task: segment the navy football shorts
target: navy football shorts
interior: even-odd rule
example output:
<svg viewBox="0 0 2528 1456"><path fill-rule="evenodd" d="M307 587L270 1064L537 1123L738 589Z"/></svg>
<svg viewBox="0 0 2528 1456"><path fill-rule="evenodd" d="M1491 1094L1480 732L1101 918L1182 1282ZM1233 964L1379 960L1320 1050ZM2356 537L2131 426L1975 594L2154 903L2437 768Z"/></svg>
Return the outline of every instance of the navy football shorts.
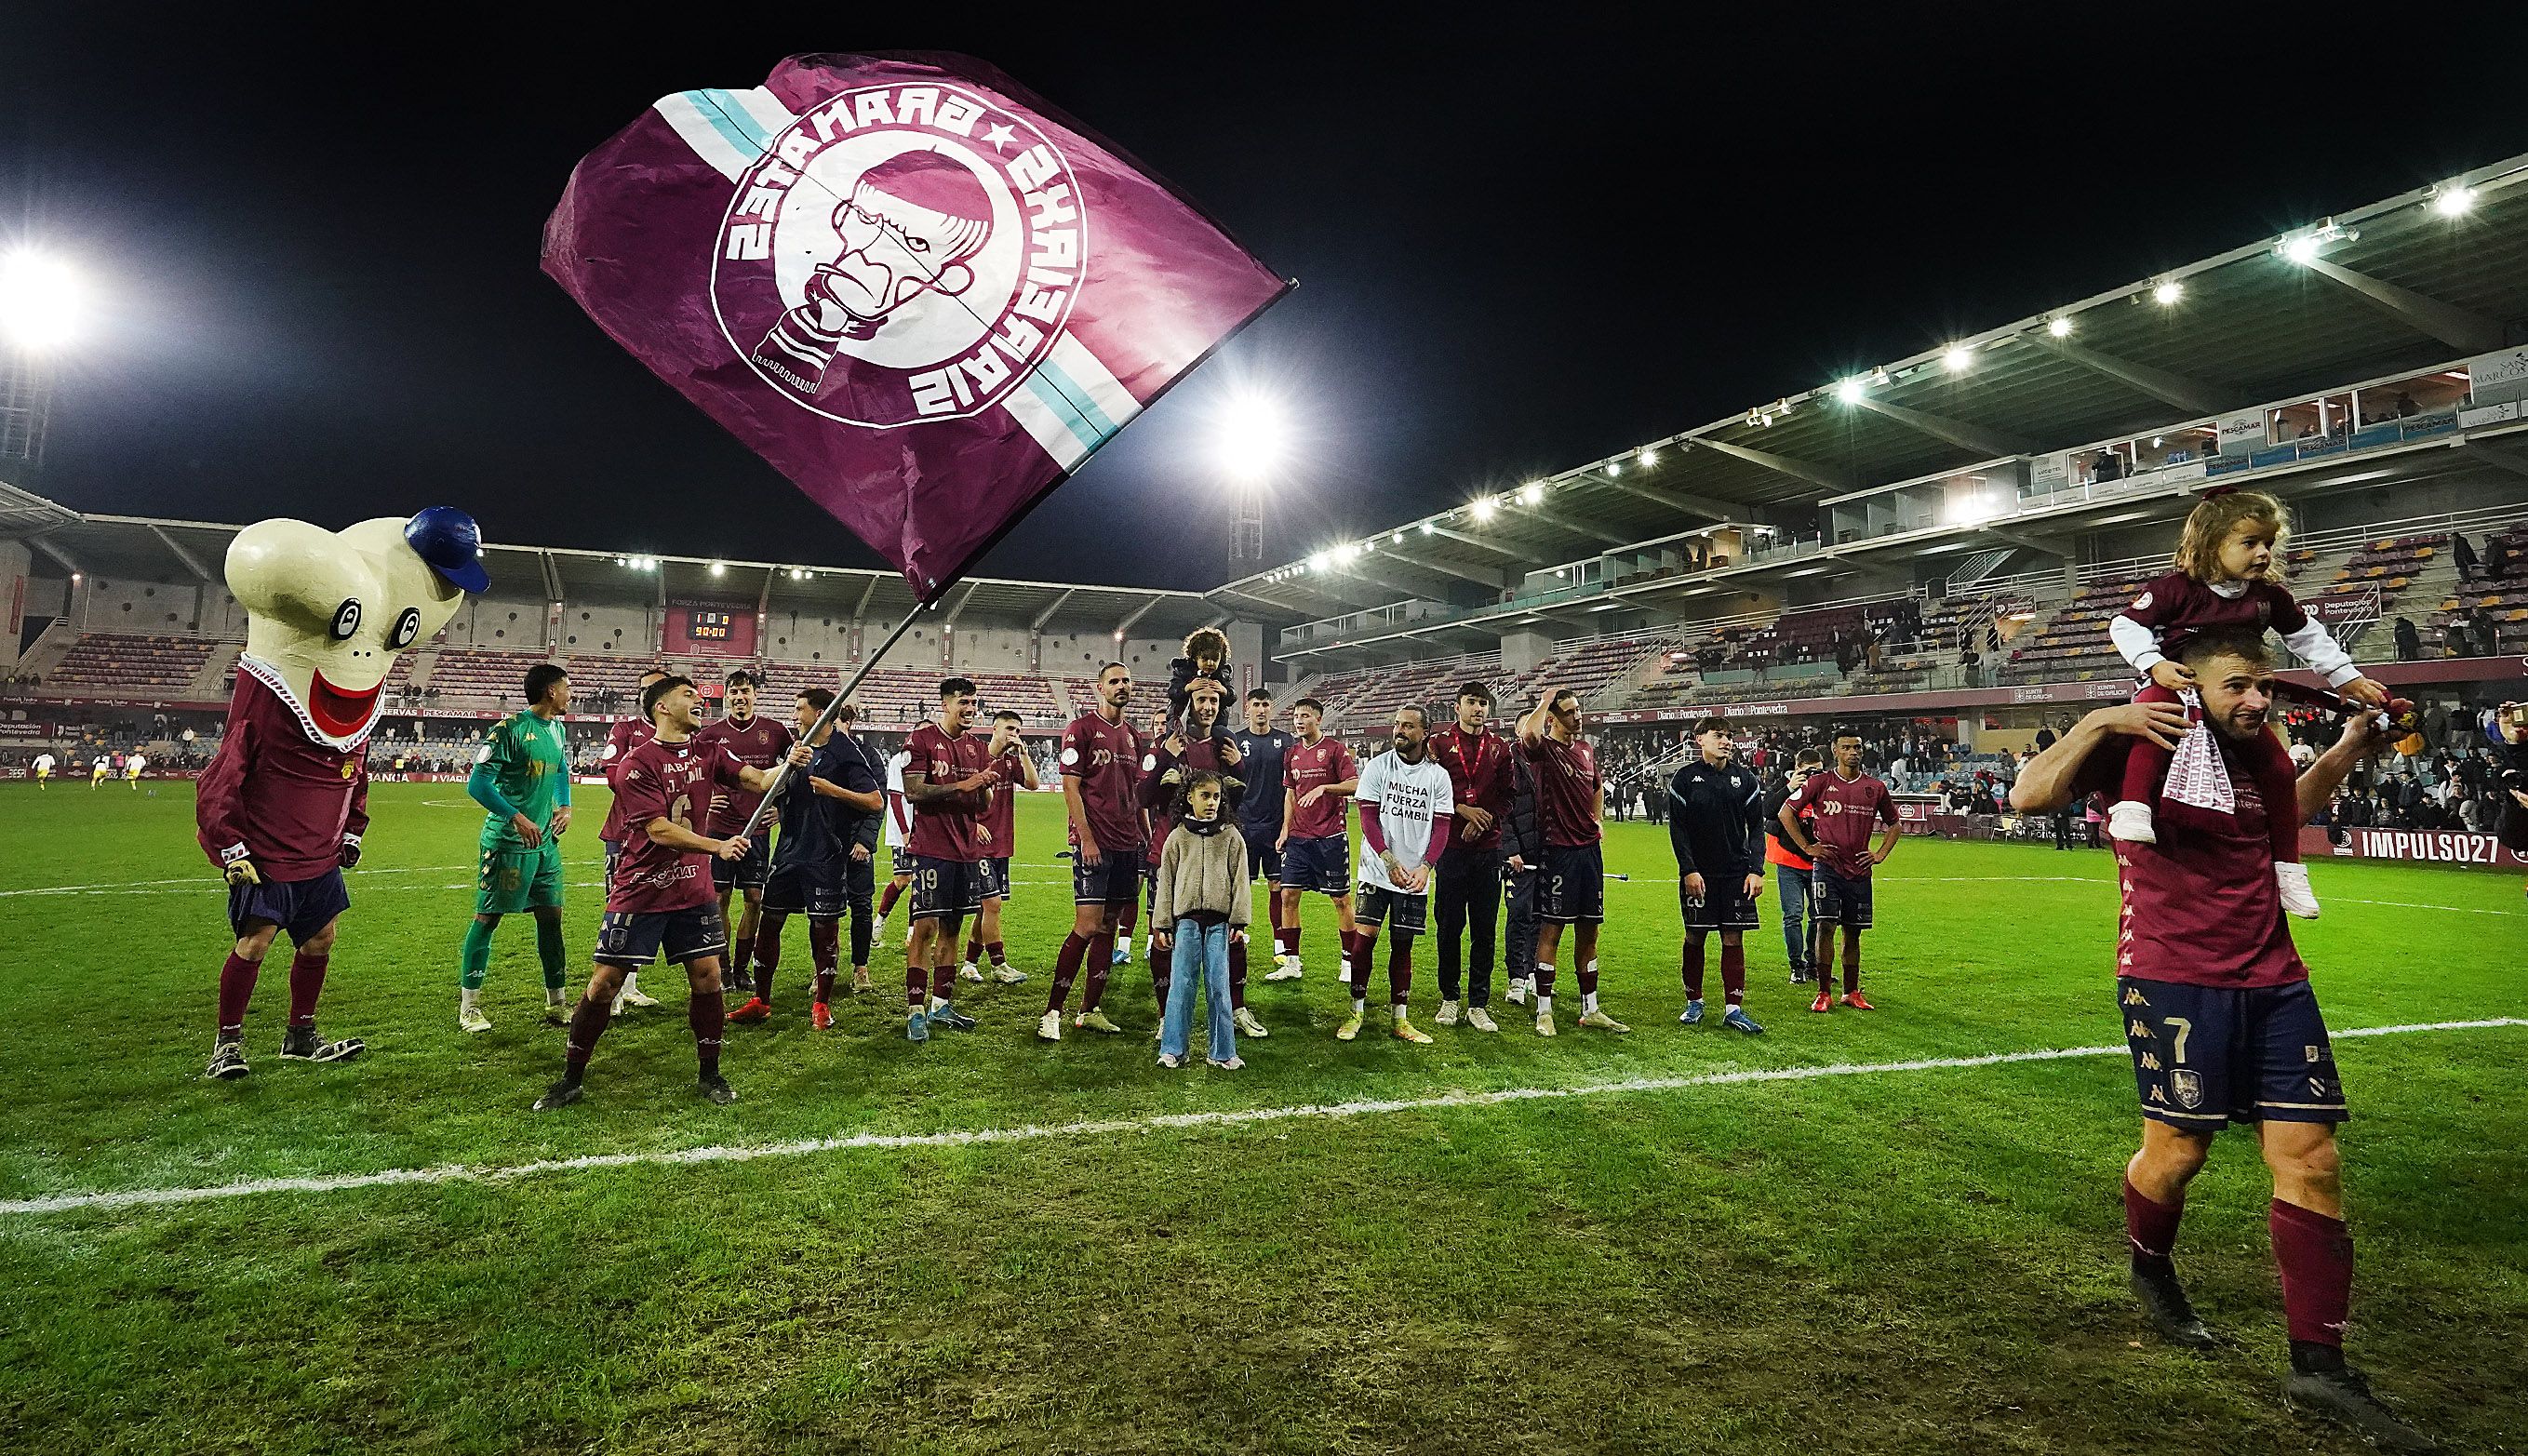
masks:
<svg viewBox="0 0 2528 1456"><path fill-rule="evenodd" d="M1104 849L1096 865L1089 865L1075 858L1074 866L1075 904L1118 908L1130 905L1140 888L1144 873L1144 854L1139 848L1129 850Z"/></svg>
<svg viewBox="0 0 2528 1456"><path fill-rule="evenodd" d="M2329 1036L2310 984L2306 980L2255 988L2212 987L2121 975L2117 983L2119 1007L2135 1071L2142 1115L2187 1130L2213 1132L2229 1122L2286 1121L2339 1123L2349 1117Z"/></svg>
<svg viewBox="0 0 2528 1456"><path fill-rule="evenodd" d="M1394 933L1410 937L1426 932L1430 897L1428 893L1413 894L1386 889L1363 881L1355 891L1355 921L1372 929L1392 922Z"/></svg>
<svg viewBox="0 0 2528 1456"><path fill-rule="evenodd" d="M253 923L261 920L278 926L295 945L313 937L350 907L350 902L342 873L338 866L310 879L289 882L267 880L259 884L230 886L229 914L234 934L240 939L247 935Z"/></svg>
<svg viewBox="0 0 2528 1456"><path fill-rule="evenodd" d="M1571 847L1548 846L1536 893L1538 919L1554 924L1601 924L1604 917L1604 878L1602 844Z"/></svg>
<svg viewBox="0 0 2528 1456"><path fill-rule="evenodd" d="M1341 835L1318 838L1291 838L1282 854L1277 883L1283 888L1316 892L1339 897L1349 893L1351 886L1348 838Z"/></svg>
<svg viewBox="0 0 2528 1456"><path fill-rule="evenodd" d="M724 927L716 903L699 907L662 912L609 911L604 916L592 960L602 963L637 969L662 955L667 962L679 964L723 954L727 944Z"/></svg>
<svg viewBox="0 0 2528 1456"><path fill-rule="evenodd" d="M960 917L979 912L985 897L986 872L980 863L928 856L917 856L913 873L912 919Z"/></svg>
<svg viewBox="0 0 2528 1456"><path fill-rule="evenodd" d="M909 877L915 872L917 858L907 845L892 846L891 874L896 877Z"/></svg>
<svg viewBox="0 0 2528 1456"><path fill-rule="evenodd" d="M1869 876L1847 877L1834 871L1823 861L1817 861L1811 875L1811 917L1816 923L1839 924L1852 929L1866 929L1871 927L1873 907L1871 881Z"/></svg>
<svg viewBox="0 0 2528 1456"><path fill-rule="evenodd" d="M1283 858L1275 843L1279 836L1278 827L1240 828L1247 853L1251 880L1259 879L1278 885L1280 881Z"/></svg>
<svg viewBox="0 0 2528 1456"><path fill-rule="evenodd" d="M1742 875L1706 873L1706 895L1699 898L1689 895L1681 881L1679 886L1684 926L1689 930L1706 931L1754 929L1760 925L1757 898L1743 893L1746 877Z"/></svg>
<svg viewBox="0 0 2528 1456"><path fill-rule="evenodd" d="M801 863L795 860L775 866L766 880L762 906L763 910L806 913L812 918L837 918L844 909L844 865L834 861Z"/></svg>
<svg viewBox="0 0 2528 1456"><path fill-rule="evenodd" d="M1008 900L1010 894L1010 859L1007 856L983 859L976 865L983 877L983 898Z"/></svg>
<svg viewBox="0 0 2528 1456"><path fill-rule="evenodd" d="M766 885L769 869L769 858L764 841L766 836L761 833L750 843L747 855L733 860L713 857L711 862L714 886L721 894L733 889L761 890Z"/></svg>

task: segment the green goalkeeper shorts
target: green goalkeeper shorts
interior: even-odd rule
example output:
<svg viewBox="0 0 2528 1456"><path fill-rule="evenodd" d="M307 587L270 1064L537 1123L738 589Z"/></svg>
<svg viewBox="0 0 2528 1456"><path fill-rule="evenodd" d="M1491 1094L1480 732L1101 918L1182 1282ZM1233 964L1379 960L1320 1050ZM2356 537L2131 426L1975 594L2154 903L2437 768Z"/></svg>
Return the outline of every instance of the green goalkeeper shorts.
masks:
<svg viewBox="0 0 2528 1456"><path fill-rule="evenodd" d="M476 914L503 914L562 906L562 858L557 839L549 835L538 849L527 849L510 840L500 844L487 843L481 848Z"/></svg>

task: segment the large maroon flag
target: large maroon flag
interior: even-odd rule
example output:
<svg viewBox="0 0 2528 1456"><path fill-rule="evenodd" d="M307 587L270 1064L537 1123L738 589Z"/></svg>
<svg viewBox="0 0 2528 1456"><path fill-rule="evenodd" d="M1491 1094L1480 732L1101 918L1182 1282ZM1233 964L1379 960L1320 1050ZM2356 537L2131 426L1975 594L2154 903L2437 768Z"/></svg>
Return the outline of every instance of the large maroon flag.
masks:
<svg viewBox="0 0 2528 1456"><path fill-rule="evenodd" d="M754 90L694 90L665 97L579 164L545 232L543 266L617 342L754 448L934 599L988 546L1126 423L1289 287L1173 187L991 67L948 53L793 56Z"/></svg>

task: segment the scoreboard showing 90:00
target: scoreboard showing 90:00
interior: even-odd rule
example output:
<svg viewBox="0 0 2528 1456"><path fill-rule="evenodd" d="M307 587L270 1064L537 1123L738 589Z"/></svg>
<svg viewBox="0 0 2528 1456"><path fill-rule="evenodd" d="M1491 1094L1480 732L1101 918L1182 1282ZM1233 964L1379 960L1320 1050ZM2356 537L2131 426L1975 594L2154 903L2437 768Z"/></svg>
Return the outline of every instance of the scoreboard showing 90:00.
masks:
<svg viewBox="0 0 2528 1456"><path fill-rule="evenodd" d="M695 641L726 641L730 638L733 617L730 611L696 609L689 614L688 636Z"/></svg>

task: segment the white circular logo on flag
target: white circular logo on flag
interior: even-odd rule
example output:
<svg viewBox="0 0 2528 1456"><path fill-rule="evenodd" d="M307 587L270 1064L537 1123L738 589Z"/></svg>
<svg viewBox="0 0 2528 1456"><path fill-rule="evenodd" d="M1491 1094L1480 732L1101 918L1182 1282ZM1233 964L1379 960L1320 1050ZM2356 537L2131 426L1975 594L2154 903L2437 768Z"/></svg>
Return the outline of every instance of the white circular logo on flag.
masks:
<svg viewBox="0 0 2528 1456"><path fill-rule="evenodd" d="M737 182L715 249L711 291L719 328L738 357L780 393L827 419L880 428L968 416L991 406L1026 380L1061 334L1077 295L1086 244L1086 222L1078 186L1064 157L1028 120L953 86L891 83L841 93L800 117Z"/></svg>

